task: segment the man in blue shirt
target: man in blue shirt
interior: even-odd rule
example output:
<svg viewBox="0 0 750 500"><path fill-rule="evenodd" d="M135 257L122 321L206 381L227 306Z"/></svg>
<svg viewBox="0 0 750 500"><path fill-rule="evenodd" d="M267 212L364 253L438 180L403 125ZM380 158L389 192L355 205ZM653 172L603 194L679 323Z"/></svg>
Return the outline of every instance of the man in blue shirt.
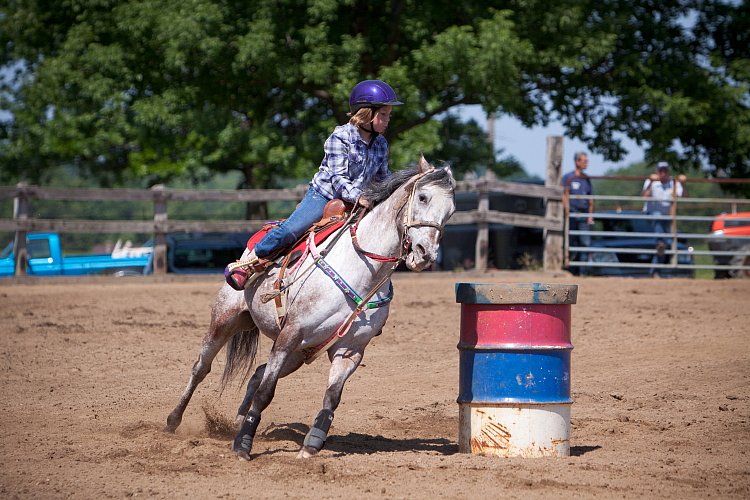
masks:
<svg viewBox="0 0 750 500"><path fill-rule="evenodd" d="M593 195L593 190L590 180L585 171L588 166L588 155L584 152L576 152L574 156L575 170L564 175L562 181L564 189L563 196L563 203L569 218L569 231L590 231L593 224L594 201L587 199L570 199L570 195ZM568 248L576 246L581 247L589 247L591 243L591 237L587 235L570 235ZM588 261L588 252L572 252L569 261ZM583 275L588 274L588 268L584 266L571 266L570 271L575 275ZM588 214L588 216L577 216L573 214Z"/></svg>

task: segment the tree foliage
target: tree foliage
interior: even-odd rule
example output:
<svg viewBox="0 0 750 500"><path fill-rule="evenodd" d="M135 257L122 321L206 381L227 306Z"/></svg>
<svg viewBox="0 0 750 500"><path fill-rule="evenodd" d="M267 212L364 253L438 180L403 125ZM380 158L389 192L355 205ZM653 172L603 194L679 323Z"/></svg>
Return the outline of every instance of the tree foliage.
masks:
<svg viewBox="0 0 750 500"><path fill-rule="evenodd" d="M473 2L397 0L367 2L360 0L249 0L1 0L0 19L0 107L8 112L0 116L0 183L21 180L43 182L51 167L70 162L104 186L134 179L146 185L180 176L199 180L216 173L241 171L248 185L267 188L283 177L310 177L322 157L322 142L336 124L346 121L348 91L359 80L376 77L389 81L407 103L395 113L388 133L396 169L414 161L418 155L450 150L436 117L461 104L480 104L488 112L515 116L530 127L561 119L569 136L579 138L612 161L623 157L618 138L628 135L657 155L686 168L703 160L711 173L741 177L750 174L748 5L711 0L590 0Z"/></svg>
<svg viewBox="0 0 750 500"><path fill-rule="evenodd" d="M463 123L456 115L450 114L440 121L439 138L439 147L434 152L434 156L451 165L454 174L460 179L468 173L482 175L488 170L492 171L496 176L502 178L527 176L519 160L511 155L502 156L504 149L493 150L493 145L488 139L487 134L473 119Z"/></svg>

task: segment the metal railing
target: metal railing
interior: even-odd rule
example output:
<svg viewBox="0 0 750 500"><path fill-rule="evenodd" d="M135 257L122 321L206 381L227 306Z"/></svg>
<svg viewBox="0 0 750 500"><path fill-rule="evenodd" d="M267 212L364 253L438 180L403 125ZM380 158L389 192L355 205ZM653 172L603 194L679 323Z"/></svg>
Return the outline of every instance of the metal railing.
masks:
<svg viewBox="0 0 750 500"><path fill-rule="evenodd" d="M671 215L651 215L640 212L619 212L569 213L565 221L565 231L566 263L568 267L589 271L593 268L638 269L653 271L668 269L672 271L706 269L728 273L750 275L750 237L711 233L710 225L720 213L736 213L750 210L750 200L729 198L686 198L673 199L674 208ZM655 232L651 230L630 231L598 229L586 230L569 230L569 218L587 220L590 216L594 223L608 221L643 221L648 222L661 221L669 223L671 232ZM595 200L595 208L604 202L631 202L640 204L650 199L639 196L571 195L570 200ZM638 247L612 246L605 243L611 238L632 239L654 239L654 247L649 248L644 245ZM717 206L716 215L678 215L681 210L686 211L688 206L697 204ZM738 242L737 248L730 250L709 249L705 250L693 248L703 242L717 242L721 240L728 242ZM706 232L680 232L677 227L687 223L704 223L708 225ZM588 246L570 245L571 237L592 237L592 243ZM714 261L709 264L694 263L696 256L710 256ZM618 256L634 256L638 262L622 262ZM665 255L669 262L652 262L655 255ZM750 218L738 217L730 220L750 224ZM658 249L655 243L659 240L665 240L666 248ZM722 210L726 206L730 210Z"/></svg>

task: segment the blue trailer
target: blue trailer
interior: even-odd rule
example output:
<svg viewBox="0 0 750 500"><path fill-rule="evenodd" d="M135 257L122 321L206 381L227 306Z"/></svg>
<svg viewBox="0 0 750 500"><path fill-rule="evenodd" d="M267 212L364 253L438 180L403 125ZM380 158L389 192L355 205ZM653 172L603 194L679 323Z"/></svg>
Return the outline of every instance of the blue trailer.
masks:
<svg viewBox="0 0 750 500"><path fill-rule="evenodd" d="M136 256L114 256L110 254L97 254L70 256L64 256L59 235L55 233L28 233L27 238L27 247L28 259L26 273L33 276L74 276L100 274L105 275L114 275L143 274L149 267L151 263L151 253L146 252ZM0 253L0 277L6 277L15 275L15 256L13 250L13 242L10 242Z"/></svg>

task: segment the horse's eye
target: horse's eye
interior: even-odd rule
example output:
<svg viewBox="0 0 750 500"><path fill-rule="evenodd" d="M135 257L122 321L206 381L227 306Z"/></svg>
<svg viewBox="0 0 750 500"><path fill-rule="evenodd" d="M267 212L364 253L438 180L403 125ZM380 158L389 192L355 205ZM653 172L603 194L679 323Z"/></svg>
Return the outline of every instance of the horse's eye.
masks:
<svg viewBox="0 0 750 500"><path fill-rule="evenodd" d="M424 203L428 202L427 201L427 196L424 194L419 194L418 198L419 202Z"/></svg>

